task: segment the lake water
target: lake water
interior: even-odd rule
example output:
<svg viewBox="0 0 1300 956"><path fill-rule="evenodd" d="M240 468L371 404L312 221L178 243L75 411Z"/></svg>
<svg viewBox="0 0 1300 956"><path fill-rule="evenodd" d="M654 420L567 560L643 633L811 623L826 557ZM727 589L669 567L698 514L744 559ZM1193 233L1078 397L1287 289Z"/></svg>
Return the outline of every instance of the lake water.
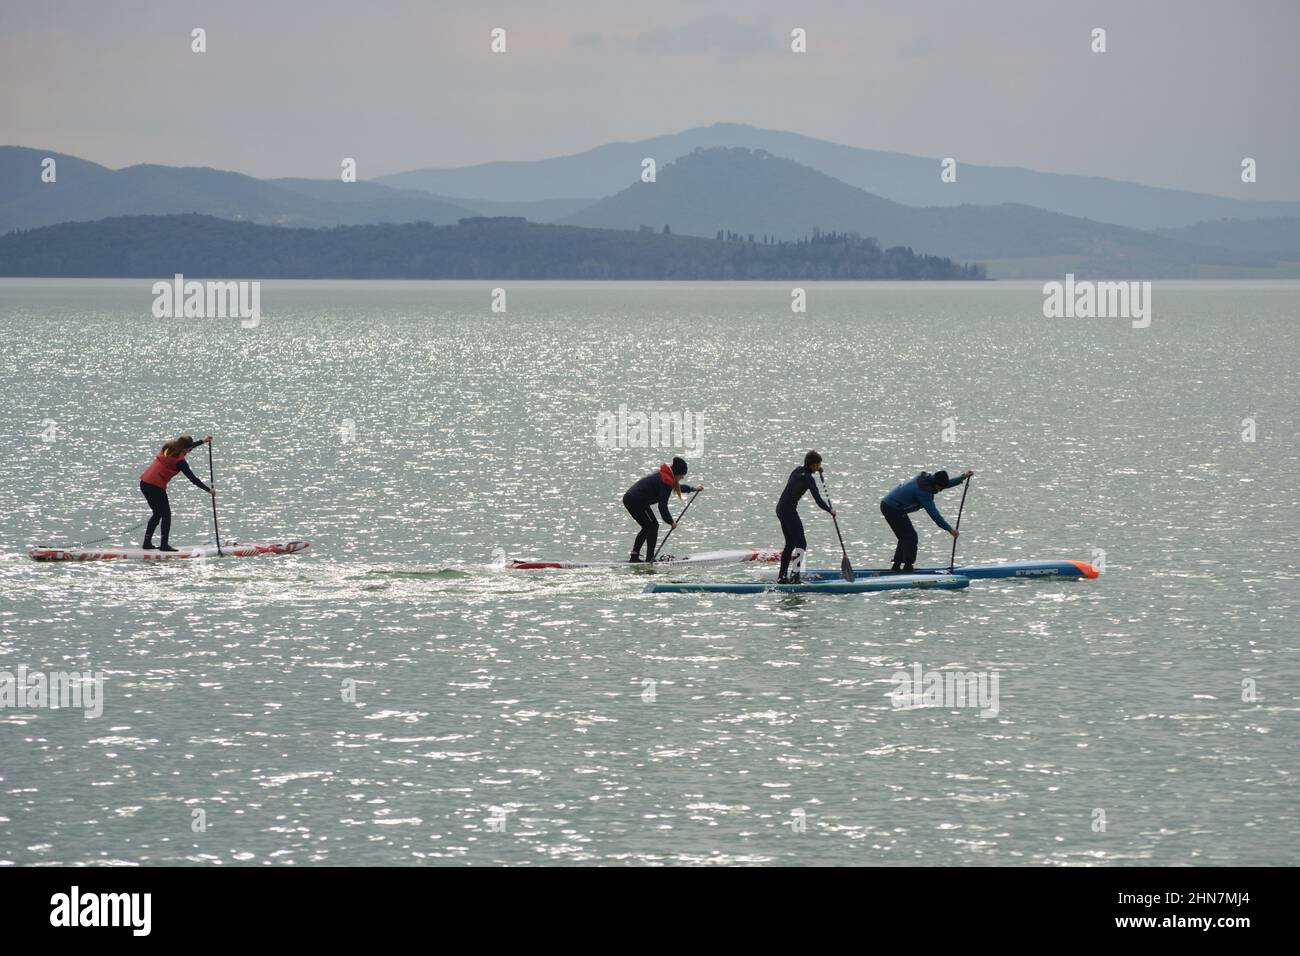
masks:
<svg viewBox="0 0 1300 956"><path fill-rule="evenodd" d="M149 282L0 282L0 501L0 671L103 672L103 716L68 709L0 708L0 864L1293 864L1300 850L1298 634L1300 284L1156 284L1150 328L1121 319L1043 319L1041 287L1029 284L810 286L807 314L791 315L788 285L510 285L505 315L491 312L490 283L265 283L257 329L229 320L154 320ZM975 468L957 561L1069 558L1105 563L1099 581L975 581L967 591L804 596L643 595L648 578L750 579L756 568L517 572L491 566L495 557L623 558L636 530L619 502L624 488L681 449L606 447L596 423L624 406L631 412L691 413L702 425L689 476L708 485L668 547L673 553L779 544L774 499L807 447L819 448L855 565L887 564L893 541L876 507L881 494L921 468ZM37 564L24 549L100 538L135 545L146 511L136 478L165 437L213 433L222 538L311 538L304 555L171 566ZM997 713L961 706L895 707L893 674L915 668L997 675ZM177 544L211 540L209 500L181 478L171 484ZM805 501L812 565L839 563L833 526ZM922 563L947 563L950 540L920 516ZM961 495L939 496L951 521Z"/></svg>

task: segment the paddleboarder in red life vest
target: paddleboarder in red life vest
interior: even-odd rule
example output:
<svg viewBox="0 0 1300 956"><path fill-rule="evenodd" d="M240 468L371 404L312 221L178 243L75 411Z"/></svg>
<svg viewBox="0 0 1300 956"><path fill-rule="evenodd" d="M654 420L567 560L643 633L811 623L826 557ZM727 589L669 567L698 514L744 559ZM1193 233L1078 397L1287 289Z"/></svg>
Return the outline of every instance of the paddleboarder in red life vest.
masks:
<svg viewBox="0 0 1300 956"><path fill-rule="evenodd" d="M182 435L165 443L159 453L140 476L140 489L152 511L146 530L142 549L169 552L177 551L169 543L171 512L166 489L168 482L179 473L183 473L193 484L215 497L215 488L209 486L196 477L184 459L193 448L212 443L211 435L198 442L189 435ZM155 546L152 540L155 530L161 523L161 545Z"/></svg>
<svg viewBox="0 0 1300 956"><path fill-rule="evenodd" d="M641 563L640 550L643 544L647 545L646 563L655 560L659 526L654 514L656 506L663 519L673 529L677 525L668 508L669 496L675 493L679 499L684 495L703 490L703 485L695 486L686 485L679 480L687 474L688 468L686 461L679 457L674 457L671 464L661 464L658 470L640 479L625 492L622 500L625 507L641 527L629 558L629 563Z"/></svg>
<svg viewBox="0 0 1300 956"><path fill-rule="evenodd" d="M913 478L900 484L881 500L880 510L898 540L891 568L893 572L912 573L918 547L918 535L908 515L923 508L937 526L956 538L958 534L938 510L934 498L936 493L956 486L974 475L974 471L969 469L955 478L950 478L947 471L941 470L933 474L923 471Z"/></svg>

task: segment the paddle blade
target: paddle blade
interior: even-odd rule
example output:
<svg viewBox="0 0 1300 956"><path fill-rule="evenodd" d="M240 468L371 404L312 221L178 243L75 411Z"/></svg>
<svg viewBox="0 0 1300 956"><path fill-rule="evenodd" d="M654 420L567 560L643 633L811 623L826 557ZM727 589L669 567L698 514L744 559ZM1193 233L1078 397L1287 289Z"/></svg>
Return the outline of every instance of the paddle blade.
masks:
<svg viewBox="0 0 1300 956"><path fill-rule="evenodd" d="M841 570L841 574L845 581L849 582L853 582L856 576L849 559L846 554L842 559Z"/></svg>

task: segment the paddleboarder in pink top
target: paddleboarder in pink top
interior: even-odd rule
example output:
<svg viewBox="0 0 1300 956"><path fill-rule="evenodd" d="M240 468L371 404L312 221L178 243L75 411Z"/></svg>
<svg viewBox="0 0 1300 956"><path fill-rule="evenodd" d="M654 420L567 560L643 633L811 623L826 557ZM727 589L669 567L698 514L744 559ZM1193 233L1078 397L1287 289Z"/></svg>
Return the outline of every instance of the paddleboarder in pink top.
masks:
<svg viewBox="0 0 1300 956"><path fill-rule="evenodd" d="M142 549L169 552L177 551L168 543L171 523L171 510L166 490L168 482L181 472L196 486L203 489L215 498L215 488L204 483L194 474L185 460L190 450L212 442L211 435L198 442L189 435L182 435L165 443L156 457L140 476L140 489L153 513L148 523ZM161 523L161 545L153 545L153 534Z"/></svg>

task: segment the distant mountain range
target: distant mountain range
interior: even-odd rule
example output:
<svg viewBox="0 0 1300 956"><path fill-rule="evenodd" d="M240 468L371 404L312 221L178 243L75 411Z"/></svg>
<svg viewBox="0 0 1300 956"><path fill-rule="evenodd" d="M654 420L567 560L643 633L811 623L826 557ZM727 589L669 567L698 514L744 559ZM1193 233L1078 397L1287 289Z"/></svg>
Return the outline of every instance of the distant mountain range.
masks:
<svg viewBox="0 0 1300 956"><path fill-rule="evenodd" d="M1050 211L1138 229L1176 228L1219 218L1257 219L1300 215L1300 202L1252 201L1147 186L1097 177L1045 173L1020 168L983 166L959 161L956 183L941 183L939 159L850 147L797 134L738 124L721 123L629 143L610 143L575 155L531 161L495 162L459 168L428 168L382 177L378 181L398 187L418 189L448 197L488 197L516 201L579 196L604 198L638 181L642 159L651 156L660 167L700 148L731 147L758 149L791 160L882 198L913 206L1018 203Z"/></svg>
<svg viewBox="0 0 1300 956"><path fill-rule="evenodd" d="M1300 217L1282 217L1277 219L1254 220L1228 219L1199 223L1178 229L1159 230L1160 234L1177 240L1235 250L1248 250L1300 261Z"/></svg>
<svg viewBox="0 0 1300 956"><path fill-rule="evenodd" d="M562 223L608 229L671 226L674 232L713 237L719 230L793 240L816 229L861 232L888 246L905 246L962 261L983 261L994 276L1017 277L1074 272L1079 275L1120 277L1278 274L1279 262L1248 246L1220 249L1151 233L1015 204L920 207L902 205L861 190L792 161L758 151L734 148L698 150L659 170L656 183L638 183L563 219Z"/></svg>
<svg viewBox="0 0 1300 956"><path fill-rule="evenodd" d="M1088 178L962 166L952 188L939 182L937 161L841 146L791 134L720 124L631 144L612 144L571 157L440 170L423 170L357 183L293 178L266 180L208 168L141 165L114 170L71 156L20 147L0 147L0 233L77 221L192 213L259 225L310 228L423 222L446 226L474 216L507 216L600 230L670 229L674 234L710 238L723 235L794 241L821 232L849 233L940 258L983 263L993 278L1056 277L1070 271L1081 277L1291 277L1300 275L1300 203L1249 202ZM58 160L58 183L42 183L39 163L49 155ZM764 148L703 145L720 139L768 143L797 158ZM657 157L656 182L640 182L641 157ZM1138 222L1166 223L1158 228L1135 228Z"/></svg>
<svg viewBox="0 0 1300 956"><path fill-rule="evenodd" d="M547 199L536 201L450 200L418 190L402 189L367 181L345 184L340 181L287 178L266 180L204 167L178 168L143 164L115 170L65 154L20 147L0 146L0 233L70 221L87 221L121 215L161 215L190 212L261 224L316 227L387 222L429 222L446 225L468 216L521 216L540 223L557 220L591 204L592 199ZM40 181L41 163L47 156L56 160L58 179L53 185Z"/></svg>
<svg viewBox="0 0 1300 956"><path fill-rule="evenodd" d="M12 232L0 238L0 276L130 277L161 278L181 273L191 278L323 278L748 280L911 279L980 279L983 270L902 249L883 250L871 241L852 236L820 235L806 241L784 243L711 240L651 231L611 231L532 223L516 218L470 218L450 227L424 223L347 226L323 229L270 226L192 215L119 217Z"/></svg>
<svg viewBox="0 0 1300 956"><path fill-rule="evenodd" d="M133 166L115 170L63 154L18 147L0 147L0 233L68 221L86 221L121 215L157 215L196 212L228 219L279 225L328 226L355 223L422 221L449 223L474 213L468 208L419 192L404 192L373 184L318 183L319 189L303 185L310 180L265 181L240 174L200 167ZM40 181L41 162L47 156L57 160L57 183L49 184Z"/></svg>
<svg viewBox="0 0 1300 956"><path fill-rule="evenodd" d="M514 202L479 199L458 199L454 203L437 196L432 198L439 208L420 205L430 200L430 194L414 189L398 189L373 182L344 183L336 180L316 180L296 178L268 179L270 184L317 199L332 203L353 202L365 203L362 214L368 218L354 220L362 223L427 221L436 223L454 221L467 216L506 217L522 217L535 222L553 222L592 204L592 199L550 199ZM329 225L349 224L341 221L322 223ZM423 212L430 212L437 215L418 215Z"/></svg>

